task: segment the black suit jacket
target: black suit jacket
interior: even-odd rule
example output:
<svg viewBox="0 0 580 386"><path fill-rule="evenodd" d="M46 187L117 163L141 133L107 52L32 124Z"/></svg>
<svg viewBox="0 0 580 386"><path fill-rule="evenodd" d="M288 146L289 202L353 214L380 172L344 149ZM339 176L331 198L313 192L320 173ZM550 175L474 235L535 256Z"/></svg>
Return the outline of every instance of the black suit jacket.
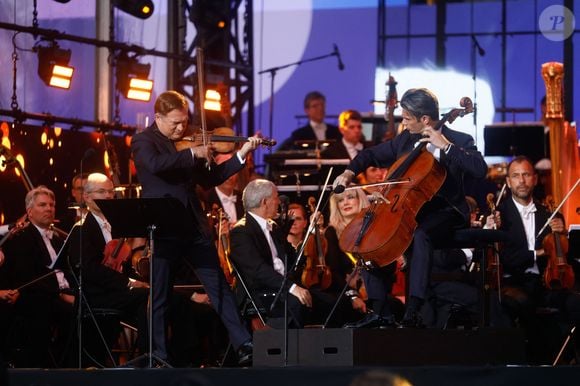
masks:
<svg viewBox="0 0 580 386"><path fill-rule="evenodd" d="M453 145L447 155L442 150L440 162L447 171L447 176L437 195L444 199L448 204L462 214L466 223L469 218L469 208L465 199L464 182L464 174L477 178L484 178L487 173L487 166L481 154L477 149L472 136L442 126L442 133ZM357 175L365 170L368 166L389 167L398 159L413 149L413 140L407 129L393 139L363 150L351 162L347 168Z"/></svg>
<svg viewBox="0 0 580 386"><path fill-rule="evenodd" d="M210 212L214 208L219 208L223 209L223 206L215 189L217 188L212 188L202 192L202 201L205 212ZM241 192L235 191L234 193L237 199L235 206L237 219L241 219L244 213L244 211Z"/></svg>
<svg viewBox="0 0 580 386"><path fill-rule="evenodd" d="M212 164L209 171L204 159L194 159L189 149L177 151L173 142L162 134L155 123L132 138L131 148L139 180L143 188L142 197L147 198L174 197L180 200L185 207L191 207L196 227L204 237L208 238L210 234L207 225L207 221L196 193L196 184L206 188L218 185L225 181L228 177L242 169L244 165L239 162L237 155L220 165Z"/></svg>
<svg viewBox="0 0 580 386"><path fill-rule="evenodd" d="M48 250L39 231L33 224L29 224L25 229L15 235L5 243L3 247L6 258L6 263L5 271L8 281L7 286L3 284L2 287L12 288L16 288L37 278L53 270L47 267L52 263ZM60 291L58 281L55 275L51 275L21 290L22 296L32 295L37 294L58 296ZM63 244L63 240L55 233L51 242L57 254Z"/></svg>
<svg viewBox="0 0 580 386"><path fill-rule="evenodd" d="M317 140L316 135L312 127L309 122L307 125L299 128L293 131L289 137L279 146L278 150L283 150L300 149L295 147L294 141L305 140ZM340 131L336 125L326 124L327 128L325 136L326 139L333 139L338 142L342 137Z"/></svg>
<svg viewBox="0 0 580 386"><path fill-rule="evenodd" d="M511 196L507 196L498 209L501 214L501 230L505 231L508 235L507 240L502 245L502 249L500 255L500 259L504 272L513 275L521 275L525 273L525 270L533 266L534 262L534 252L529 250L523 222L516 206ZM535 227L534 234L536 235L549 217L551 215L545 207L536 202L535 223ZM548 226L536 240L535 249L540 248L544 238L552 229ZM539 257L538 264L541 273L545 267L545 258Z"/></svg>
<svg viewBox="0 0 580 386"><path fill-rule="evenodd" d="M115 297L115 293L128 291L128 279L125 275L110 268L102 264L104 250L106 244L99 224L92 213L88 213L82 227L75 227L69 239L70 244L69 251L70 260L72 265L76 266L80 258L81 248L81 234L82 236L82 250L83 288L86 294L90 297L107 295Z"/></svg>
<svg viewBox="0 0 580 386"><path fill-rule="evenodd" d="M269 245L265 236L257 221L250 215L246 214L234 227L230 233L230 239L231 257L247 285L254 291L278 290L282 284L284 277L274 270L271 251ZM272 232L278 255L284 261L288 256L288 248L289 244L278 236L276 232ZM288 288L293 284L293 280L288 280L286 287ZM288 270L292 267L290 259L288 260Z"/></svg>

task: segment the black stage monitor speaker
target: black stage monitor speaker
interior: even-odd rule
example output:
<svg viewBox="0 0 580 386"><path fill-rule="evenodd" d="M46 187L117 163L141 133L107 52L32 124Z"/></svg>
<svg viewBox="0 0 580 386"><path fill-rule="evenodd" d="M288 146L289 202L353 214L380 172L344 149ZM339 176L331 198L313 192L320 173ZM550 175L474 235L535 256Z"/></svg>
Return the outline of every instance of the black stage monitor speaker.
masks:
<svg viewBox="0 0 580 386"><path fill-rule="evenodd" d="M533 123L499 123L485 126L484 130L485 150L485 156L513 156L524 155L529 157L534 163L543 158L549 157L549 146L547 142L547 137L544 133L544 125L541 123Z"/></svg>
<svg viewBox="0 0 580 386"><path fill-rule="evenodd" d="M369 329L308 329L289 330L288 345L288 364L304 366L355 366L359 365L374 366L454 365L494 365L521 364L525 362L524 336L520 329L497 329L489 328L474 330L404 329L377 330ZM276 367L284 365L284 330L269 329L254 331L254 342L253 363L254 367Z"/></svg>

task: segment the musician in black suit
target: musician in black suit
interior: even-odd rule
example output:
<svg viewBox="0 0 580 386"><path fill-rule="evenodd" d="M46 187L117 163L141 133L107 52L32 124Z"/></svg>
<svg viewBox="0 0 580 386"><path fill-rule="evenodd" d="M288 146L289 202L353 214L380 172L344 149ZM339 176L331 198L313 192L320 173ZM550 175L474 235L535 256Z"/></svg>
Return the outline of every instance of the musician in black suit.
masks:
<svg viewBox="0 0 580 386"><path fill-rule="evenodd" d="M502 304L510 317L518 324L525 329L532 344L542 329L539 323L537 311L538 307L554 309L558 310L566 320L575 323L580 322L580 294L570 290L559 288L557 284L548 290L543 279L548 257L542 243L546 236L552 232L566 233L563 219L558 214L549 222L549 226L537 237L536 236L550 216L550 212L538 202L533 200L533 190L537 182L537 175L532 163L527 157L520 156L513 159L508 166L506 180L512 194L499 205L500 220L499 229L509 234L502 246L500 260L504 275L502 290ZM545 344L538 343L540 350L545 351ZM545 359L550 360L553 356Z"/></svg>
<svg viewBox="0 0 580 386"><path fill-rule="evenodd" d="M76 267L82 261L83 292L91 308L105 308L123 311L122 319L137 327L138 331L137 346L141 352L147 351L147 319L146 315L148 294L148 284L131 278L122 271L123 263L118 259L127 258L126 253L130 248L127 243L124 249L119 249L117 257L113 257L112 253L108 253L109 261L104 261L105 247L112 240L110 224L94 200L113 199L115 194L113 182L106 175L99 173L91 173L87 178L84 186L83 199L87 206L88 210L81 227L75 227L70 237L69 257L71 266ZM115 261L119 261L119 269L114 268ZM110 331L111 337L115 337L114 331Z"/></svg>
<svg viewBox="0 0 580 386"><path fill-rule="evenodd" d="M407 129L393 139L364 150L352 161L343 174L335 179L334 186L347 186L354 177L369 166L389 167L398 159L412 150L417 142L426 142L426 148L446 171L446 176L442 186L432 199L424 204L416 217L418 225L413 234L413 243L407 253L410 269L409 278L410 282L409 293L405 314L401 322L403 326L414 327L422 325L418 312L424 301L429 278L434 240L439 241L446 240L452 228L467 227L469 219L469 208L465 198L463 178L466 174L478 178L484 178L487 172L487 166L481 154L476 148L473 138L469 135L452 130L443 125L439 131L435 129L439 123L439 113L438 100L432 92L426 89L410 89L403 96L401 100L403 123ZM366 287L370 297L373 291L385 291L381 288L372 288Z"/></svg>
<svg viewBox="0 0 580 386"><path fill-rule="evenodd" d="M353 160L364 147L364 137L362 131L362 116L357 110L344 110L339 117L339 128L342 138L331 144L322 152L321 157L323 158L336 159L346 159Z"/></svg>
<svg viewBox="0 0 580 386"><path fill-rule="evenodd" d="M49 353L51 351L54 358L62 358L65 342L69 337L74 311L73 306L75 297L63 272L53 268L57 261L58 253L64 242L64 236L50 229L55 217L55 197L53 192L44 186L39 186L28 192L25 198L26 213L30 224L5 243L4 250L6 257L4 276L7 288L15 289L27 285L19 291L20 295L14 305L14 314L22 319L17 339L23 354L14 360L17 366L40 367L48 367L59 365L51 360Z"/></svg>
<svg viewBox="0 0 580 386"><path fill-rule="evenodd" d="M288 253L291 246L287 242L285 236L274 230L275 226L272 218L276 215L280 202L276 186L270 181L260 179L249 182L243 193L243 199L246 215L235 225L230 234L231 258L235 263L255 299L259 299L258 295L262 293L276 293L282 285L285 272L285 260L293 257ZM304 307L312 307L312 296L308 290L298 285L291 279L286 282L284 291L288 292L288 308L289 312L288 325L295 328L304 327L305 311ZM286 295L282 295L276 307L269 316L271 320L267 322L274 327L283 327L283 300ZM292 266L293 261L288 261L289 270ZM238 287L238 293L242 295L242 289Z"/></svg>
<svg viewBox="0 0 580 386"><path fill-rule="evenodd" d="M196 274L204 286L214 308L219 314L227 329L232 343L237 348L241 364L249 364L251 360L251 336L241 321L234 296L227 284L219 265L216 249L212 242L205 215L195 191L196 184L206 187L216 186L244 167L246 155L258 146L261 141L256 137L251 137L231 159L219 165L207 166L210 149L204 146L197 146L177 151L174 142L182 139L187 128L188 114L188 103L184 96L174 91L168 91L161 94L155 102L155 121L151 126L133 137L131 147L139 180L143 187L142 196L146 198L161 197L175 197L182 203L191 221L194 232L185 238L159 239L155 242L154 296L153 301L153 326L154 354L163 360L167 360L166 335L166 319L172 287L171 266L177 257L185 257L195 269Z"/></svg>
<svg viewBox="0 0 580 386"><path fill-rule="evenodd" d="M201 197L203 208L208 215L215 215L215 210L222 209L230 224L233 225L243 216L244 212L241 192L236 189L238 182L238 173L232 175L221 184L201 192ZM227 154L217 154L215 158L218 164L226 161L232 158L233 153Z"/></svg>
<svg viewBox="0 0 580 386"><path fill-rule="evenodd" d="M317 91L312 91L305 96L304 103L304 111L309 120L308 124L293 131L289 137L279 146L278 150L284 150L301 149L295 146L295 141L308 140L316 140L320 141L329 140L338 140L342 137L339 130L336 126L324 123L325 113L326 99L324 95Z"/></svg>

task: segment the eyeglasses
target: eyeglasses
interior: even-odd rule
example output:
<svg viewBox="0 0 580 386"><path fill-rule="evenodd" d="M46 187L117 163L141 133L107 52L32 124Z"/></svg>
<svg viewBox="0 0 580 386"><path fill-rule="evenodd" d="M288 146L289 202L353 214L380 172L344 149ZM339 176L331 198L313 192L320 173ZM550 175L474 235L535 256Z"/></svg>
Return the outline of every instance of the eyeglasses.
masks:
<svg viewBox="0 0 580 386"><path fill-rule="evenodd" d="M115 193L115 189L107 189L101 188L103 189L99 189L88 192L89 193L103 194L110 193L108 194L113 194Z"/></svg>

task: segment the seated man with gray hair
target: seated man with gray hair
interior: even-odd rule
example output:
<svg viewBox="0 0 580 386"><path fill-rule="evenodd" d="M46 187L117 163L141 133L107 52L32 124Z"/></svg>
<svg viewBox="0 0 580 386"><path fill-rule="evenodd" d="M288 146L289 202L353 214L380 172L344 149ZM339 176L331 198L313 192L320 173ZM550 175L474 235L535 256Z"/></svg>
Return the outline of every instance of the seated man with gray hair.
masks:
<svg viewBox="0 0 580 386"><path fill-rule="evenodd" d="M235 225L230 234L231 257L255 300L259 301L261 297L256 295L267 293L276 293L282 285L286 271L285 266L286 259L288 270L292 269L293 264L290 244L286 240L286 235L281 235L272 219L276 215L280 201L276 187L272 182L262 179L257 179L249 183L243 193L243 202L245 210L245 216ZM303 328L306 308L312 308L312 296L308 290L299 286L290 277L285 284L287 295L283 292L277 304L269 315L268 324L272 327L283 328L284 299L287 298L289 311L288 322L289 327ZM269 309L270 304L261 304ZM243 289L238 288L238 293Z"/></svg>

